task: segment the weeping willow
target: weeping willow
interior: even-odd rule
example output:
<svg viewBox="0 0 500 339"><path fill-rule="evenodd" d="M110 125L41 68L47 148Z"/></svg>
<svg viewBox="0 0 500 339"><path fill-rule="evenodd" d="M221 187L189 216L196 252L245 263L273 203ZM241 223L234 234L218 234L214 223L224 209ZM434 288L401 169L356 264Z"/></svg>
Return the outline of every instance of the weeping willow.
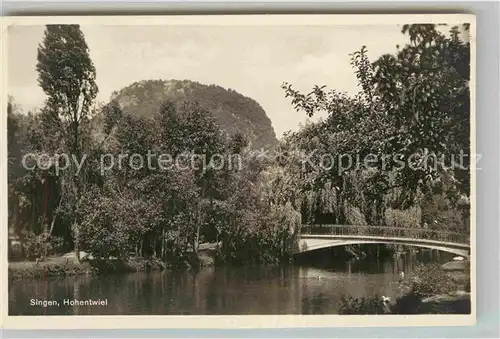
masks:
<svg viewBox="0 0 500 339"><path fill-rule="evenodd" d="M330 180L326 181L319 189L310 189L303 192L305 208L309 216L313 215L316 212L335 215L335 220L331 221L336 223L341 221L350 224L367 225L367 215L369 218L373 208L366 196L367 186L366 180L367 175L360 171L352 171L344 173L340 181L341 185L335 184ZM341 214L345 220L340 219Z"/></svg>
<svg viewBox="0 0 500 339"><path fill-rule="evenodd" d="M394 227L419 227L422 217L422 212L420 206L414 206L404 210L393 209L389 208L386 210L385 217L386 225Z"/></svg>
<svg viewBox="0 0 500 339"><path fill-rule="evenodd" d="M271 215L273 219L280 225L282 225L282 229L287 231L291 235L296 234L300 228L302 223L302 218L301 213L292 206L291 202L288 202L283 205L279 204L273 204L271 207Z"/></svg>
<svg viewBox="0 0 500 339"><path fill-rule="evenodd" d="M339 175L330 170L305 172L295 159L292 145L286 145L290 150L289 154L293 159L288 158L284 163L277 164L267 169L266 185L265 189L267 198L282 214L286 209L291 219L286 221L287 224L294 224L301 213L301 223L315 223L315 218L320 215L323 219L332 217L330 223L342 223L358 225L386 225L394 223L395 214L397 210L405 210L413 206L419 206L419 202L422 198L421 192L406 192L395 186L396 173L385 174L374 168L353 169L346 171ZM417 223L420 214L413 211L404 212L412 216L411 223ZM306 150L311 148L311 142L306 144L301 143L297 144L298 149ZM395 187L386 191L384 189L385 185ZM308 137L307 141L313 141L314 137ZM384 180L383 184L378 180Z"/></svg>
<svg viewBox="0 0 500 339"><path fill-rule="evenodd" d="M300 211L297 207L301 205L300 196L295 194L295 189L292 178L281 168L277 167L269 168L261 183L261 187L264 199L268 201L270 205L272 219L276 221L278 225L283 225L286 227L289 234L295 234L300 227L302 222L302 217Z"/></svg>
<svg viewBox="0 0 500 339"><path fill-rule="evenodd" d="M316 199L319 200L319 206L322 212L333 213L337 209L338 205L338 188L334 186L331 182L327 182L322 189L319 190Z"/></svg>
<svg viewBox="0 0 500 339"><path fill-rule="evenodd" d="M357 225L366 226L367 224L366 220L364 215L359 208L354 206L349 203L345 202L343 207L346 220L347 224L353 225Z"/></svg>

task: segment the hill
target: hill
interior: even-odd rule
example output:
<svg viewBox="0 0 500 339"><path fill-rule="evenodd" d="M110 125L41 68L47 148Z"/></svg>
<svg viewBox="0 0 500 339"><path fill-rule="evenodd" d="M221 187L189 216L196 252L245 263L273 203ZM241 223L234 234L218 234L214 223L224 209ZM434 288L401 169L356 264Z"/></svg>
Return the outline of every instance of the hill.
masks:
<svg viewBox="0 0 500 339"><path fill-rule="evenodd" d="M270 121L262 107L254 100L230 89L225 89L216 85L206 85L187 80L147 80L136 82L114 93L111 99L117 101L125 114L147 117L157 112L162 102L169 100L175 103L190 102L195 102L212 113L220 127L230 135L237 133L245 134L250 141L252 148L257 148L273 146L277 143L276 135Z"/></svg>

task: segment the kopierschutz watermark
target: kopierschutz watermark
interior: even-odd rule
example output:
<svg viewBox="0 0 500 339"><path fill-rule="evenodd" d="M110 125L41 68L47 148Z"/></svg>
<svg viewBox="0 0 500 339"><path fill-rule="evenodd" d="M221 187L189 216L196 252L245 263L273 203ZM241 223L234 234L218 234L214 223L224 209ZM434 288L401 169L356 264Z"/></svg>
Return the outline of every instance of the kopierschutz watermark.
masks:
<svg viewBox="0 0 500 339"><path fill-rule="evenodd" d="M421 170L428 171L436 171L453 169L464 170L469 170L474 166L476 170L482 170L481 163L482 155L478 154L473 156L461 150L458 154L444 155L437 155L424 152L419 152L408 154L399 153L393 154L377 154L369 153L364 155L356 154L340 154L336 155L315 151L310 152L302 152L298 159L304 171L327 171L336 170L340 176L344 171L374 168L381 171L400 170L406 168L415 171Z"/></svg>

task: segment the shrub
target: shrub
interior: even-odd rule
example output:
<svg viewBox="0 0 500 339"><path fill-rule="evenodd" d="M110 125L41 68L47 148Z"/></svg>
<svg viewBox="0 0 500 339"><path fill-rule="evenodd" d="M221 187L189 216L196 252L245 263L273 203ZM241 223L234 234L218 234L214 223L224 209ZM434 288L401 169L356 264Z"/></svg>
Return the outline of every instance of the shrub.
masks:
<svg viewBox="0 0 500 339"><path fill-rule="evenodd" d="M405 210L401 210L388 208L385 213L385 221L388 226L397 227L420 227L421 215L422 213L420 207L412 207Z"/></svg>
<svg viewBox="0 0 500 339"><path fill-rule="evenodd" d="M351 314L383 314L387 313L396 314L412 314L435 313L460 314L466 314L470 313L470 300L453 300L445 302L422 302L422 300L428 297L444 294L456 291L458 287L458 283L437 264L423 265L416 268L409 283L406 287L407 291L402 297L398 298L394 304L390 305L384 304L381 297L377 295L363 298L342 297L337 313L346 315Z"/></svg>
<svg viewBox="0 0 500 339"><path fill-rule="evenodd" d="M63 239L59 237L53 237L46 233L44 233L37 235L31 232L25 234L23 243L23 247L26 258L31 260L35 259L58 253L63 245Z"/></svg>
<svg viewBox="0 0 500 339"><path fill-rule="evenodd" d="M452 309L455 307L464 308L454 302L444 308L438 304L425 304L421 301L425 298L442 294L446 294L457 290L458 284L439 264L431 264L429 265L421 265L415 269L412 279L408 288L408 292L403 296L397 299L395 305L391 308L391 312L395 314L411 314L434 313L445 313L462 312Z"/></svg>
<svg viewBox="0 0 500 339"><path fill-rule="evenodd" d="M383 304L382 297L378 295L368 297L356 298L349 296L342 296L339 307L338 313L342 315L349 315L372 314L384 314L389 312L389 309Z"/></svg>
<svg viewBox="0 0 500 339"><path fill-rule="evenodd" d="M414 277L409 292L417 297L422 298L440 294L445 294L456 290L458 286L456 282L439 264L432 264L430 265L420 265L414 272Z"/></svg>

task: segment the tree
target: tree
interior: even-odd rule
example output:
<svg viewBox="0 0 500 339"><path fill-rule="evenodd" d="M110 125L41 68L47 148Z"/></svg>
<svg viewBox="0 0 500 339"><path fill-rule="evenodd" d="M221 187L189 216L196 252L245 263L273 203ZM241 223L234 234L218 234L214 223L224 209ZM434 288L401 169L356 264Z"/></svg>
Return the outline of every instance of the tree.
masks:
<svg viewBox="0 0 500 339"><path fill-rule="evenodd" d="M81 125L88 116L98 90L95 80L96 74L95 68L89 55L89 50L79 25L47 25L43 42L38 48L38 52L36 69L39 74L38 78L39 84L48 97L47 105L50 110L56 113L63 120L68 123L68 134L70 138L70 150L76 152L81 150L80 138L81 132Z"/></svg>
<svg viewBox="0 0 500 339"><path fill-rule="evenodd" d="M73 156L80 161L83 155L83 143L93 103L98 91L95 81L96 71L89 54L89 50L79 25L47 25L44 38L38 49L36 69L38 73L38 81L40 86L47 95L46 108L52 115L61 122L60 127L64 142L64 149L68 155ZM62 199L71 205L69 209L75 211L73 224L75 251L79 258L78 241L79 228L78 211L78 204L81 196L84 183L81 176L77 176L75 170L73 175L64 174L63 182Z"/></svg>
<svg viewBox="0 0 500 339"><path fill-rule="evenodd" d="M445 166L460 154L469 155L469 121L470 107L468 82L469 78L470 45L468 41L460 40L460 27L452 27L449 35L442 34L435 25L404 25L402 33L409 35L410 42L395 55L385 54L373 63L368 60L366 46L351 55L352 64L361 91L352 97L334 90L326 91L324 86L317 86L308 94L300 93L287 83L283 84L286 96L291 97L294 107L310 116L319 111L325 111L329 114L325 122L314 125L288 137L305 150L319 149L318 154L342 154L351 159L350 168L366 167L359 159L363 160L369 154L378 155L374 166L377 170L369 172L365 194L375 205L381 205L384 195L398 188L397 206L404 208L412 206L420 193L430 194L442 184L442 178L451 176L458 190L465 195L469 194L469 168L449 168ZM345 182L352 170L340 171L344 164L339 162L327 170L321 170L314 177L313 183L321 187L330 182L337 190L339 199L349 196L355 186ZM469 26L465 25L461 28L466 32Z"/></svg>
<svg viewBox="0 0 500 339"><path fill-rule="evenodd" d="M421 171L401 170L401 178L407 187L414 189L418 187L426 189L425 182L434 182L449 170L444 168L443 161L437 161L434 165L433 158L444 159L447 165L460 154L470 155L470 95L469 88L470 66L470 42L460 38L461 32L468 33L468 24L451 28L448 36L440 32L435 25L405 25L401 31L410 37L410 43L398 51L397 56L385 55L372 64L374 74L371 81L380 105L388 117L392 119L399 132L386 141L386 149L393 152L398 152L404 155L419 154L421 161L431 165ZM467 162L466 167L460 166L452 168L451 172L457 180L457 186L463 194L469 195L469 185L470 175Z"/></svg>

